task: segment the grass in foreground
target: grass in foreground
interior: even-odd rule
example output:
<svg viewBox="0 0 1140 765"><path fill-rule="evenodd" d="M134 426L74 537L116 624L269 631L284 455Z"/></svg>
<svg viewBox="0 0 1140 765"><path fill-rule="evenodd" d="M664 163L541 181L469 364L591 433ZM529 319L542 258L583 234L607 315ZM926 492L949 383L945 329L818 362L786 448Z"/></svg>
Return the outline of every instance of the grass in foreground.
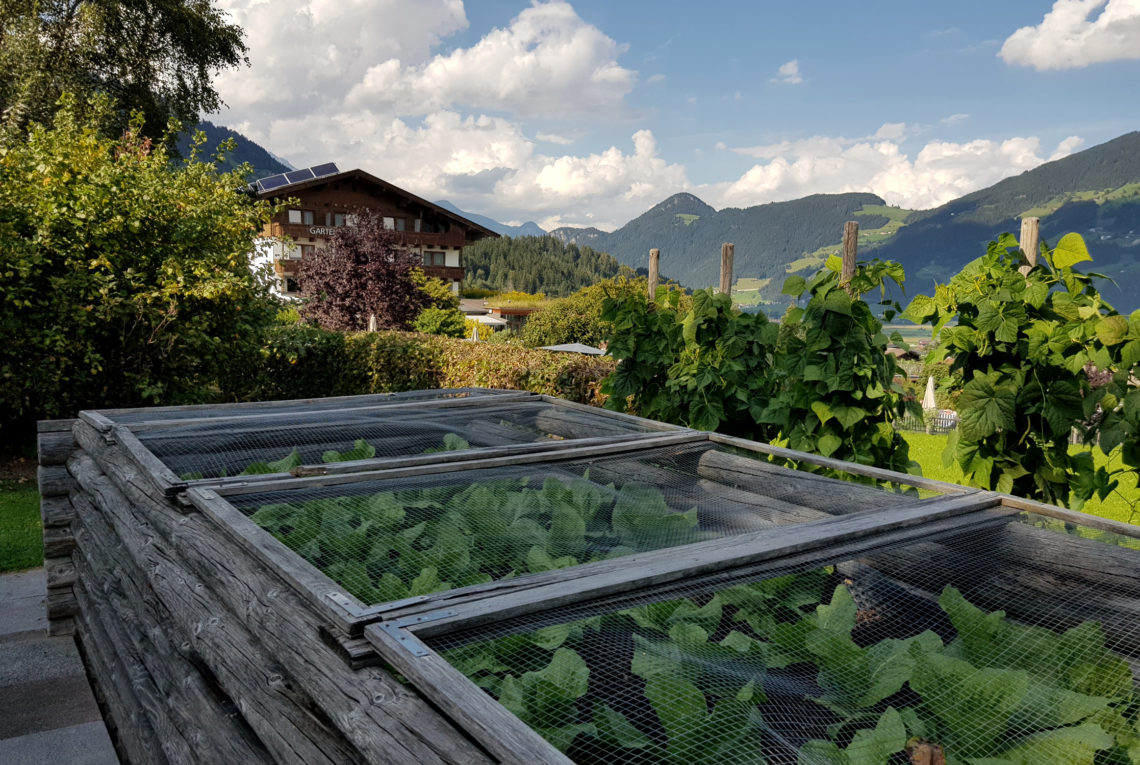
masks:
<svg viewBox="0 0 1140 765"><path fill-rule="evenodd" d="M945 435L905 432L904 436L910 446L910 458L921 465L925 477L957 484L964 483L962 471L956 462L948 466L943 464L942 455L947 439ZM1136 484L1136 477L1132 475L1121 481L1121 485L1103 501L1095 498L1084 505L1082 512L1122 522L1140 523L1140 491ZM1094 459L1097 466L1105 465L1111 468L1121 468L1119 452L1107 456L1098 450L1093 449ZM1082 448L1074 445L1073 450Z"/></svg>
<svg viewBox="0 0 1140 765"><path fill-rule="evenodd" d="M22 481L2 480L0 484L0 572L15 571L41 566L43 562L43 540L38 491L34 481Z"/></svg>

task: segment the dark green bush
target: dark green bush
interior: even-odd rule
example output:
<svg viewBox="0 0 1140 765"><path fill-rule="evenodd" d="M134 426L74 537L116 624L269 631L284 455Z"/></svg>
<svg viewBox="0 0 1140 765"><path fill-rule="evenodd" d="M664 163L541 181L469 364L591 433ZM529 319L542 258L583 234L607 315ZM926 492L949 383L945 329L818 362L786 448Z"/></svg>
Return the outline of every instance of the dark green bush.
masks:
<svg viewBox="0 0 1140 765"><path fill-rule="evenodd" d="M614 368L615 362L607 357L592 357L507 346L495 346L439 336L393 331L347 334L303 326L275 327L265 348L241 366L235 366L225 389L229 397L247 400L274 400L440 388L483 387L524 390L558 396L585 403L597 401L600 382Z"/></svg>

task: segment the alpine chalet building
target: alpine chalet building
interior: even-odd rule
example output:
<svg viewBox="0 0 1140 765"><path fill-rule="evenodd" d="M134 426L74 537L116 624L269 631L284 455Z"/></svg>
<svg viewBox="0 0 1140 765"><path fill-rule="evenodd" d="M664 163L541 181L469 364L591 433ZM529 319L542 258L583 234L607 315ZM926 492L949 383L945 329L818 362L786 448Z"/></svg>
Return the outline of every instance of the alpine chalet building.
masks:
<svg viewBox="0 0 1140 765"><path fill-rule="evenodd" d="M293 198L298 202L279 212L264 228L256 263L272 263L275 290L284 296L296 296L298 289L294 277L297 264L303 259L317 256L317 250L325 245L338 227L351 224L355 214L367 209L381 217L385 226L395 231L398 242L421 257L424 273L448 283L456 295L464 274L462 251L466 245L487 237L498 237L495 232L359 169L340 172L333 162L260 179L250 186L259 198L281 200Z"/></svg>

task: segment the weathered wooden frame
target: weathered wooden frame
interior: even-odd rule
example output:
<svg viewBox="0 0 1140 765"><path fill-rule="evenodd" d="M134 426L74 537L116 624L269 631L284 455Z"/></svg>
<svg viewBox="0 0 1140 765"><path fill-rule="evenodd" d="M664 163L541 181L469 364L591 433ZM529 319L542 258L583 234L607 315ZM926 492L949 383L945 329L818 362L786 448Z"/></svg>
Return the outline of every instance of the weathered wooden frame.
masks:
<svg viewBox="0 0 1140 765"><path fill-rule="evenodd" d="M515 580L478 592L451 591L427 604L404 604L363 629L365 637L385 661L458 722L491 753L505 762L570 762L568 758L425 644L424 639L575 604L605 605L610 610L649 593L666 599L673 588L691 588L695 581L707 583L719 574L724 578L781 573L806 564L856 555L882 546L931 539L1008 522L1023 510L1140 539L1140 528L1111 521L1091 525L1082 514L1000 494L967 489L952 496L917 501L907 506L776 528L771 531L615 559Z"/></svg>
<svg viewBox="0 0 1140 765"><path fill-rule="evenodd" d="M169 480L173 474L144 447L129 427L117 424L103 413L86 413L80 417L119 445L158 488L184 491L185 501L280 576L328 620L333 638L360 651L364 643L455 721L486 750L506 763L569 762L562 754L453 667L423 641L459 631L576 604L611 604L652 592L655 596L700 581L785 570L816 561L857 554L882 545L927 539L1004 523L1023 511L1140 539L1140 528L1044 504L744 440L660 424L651 433L474 449L448 460L417 456L383 461L307 477L277 474L226 483L183 482L179 488ZM364 604L256 524L226 500L227 496L312 486L328 486L605 455L703 441L795 462L837 469L875 480L939 492L942 496L851 514L834 516L538 574L375 605ZM496 401L539 399L600 415L603 411L544 396L503 394L492 397ZM650 427L648 421L608 411L607 415ZM444 399L448 406L468 406L477 399ZM388 406L422 406L439 402L422 400ZM848 484L819 476L839 489Z"/></svg>
<svg viewBox="0 0 1140 765"><path fill-rule="evenodd" d="M164 495L172 497L193 486L243 486L290 479L297 475L315 476L357 473L416 465L450 464L490 456L510 457L535 452L559 450L571 445L604 447L610 444L641 441L660 433L692 433L689 429L584 405L550 396L530 393L492 390L490 395L470 395L475 389L457 389L456 393L465 393L467 397L409 400L394 398L378 399L374 396L338 398L345 406L319 409L277 407L269 412L195 418L163 419L160 414L156 419L120 424L106 415L117 410L80 412L80 418L101 433L121 443ZM324 415L414 409L477 409L513 401L542 403L604 422L608 420L635 424L647 432L543 442L530 442L494 447L475 447L470 449L400 457L385 457L315 465L302 465L288 473L262 474L251 480L249 476L184 480L178 477L139 440L136 434L189 425L239 423L251 427L272 427L272 423L285 418L316 414ZM174 407L169 409L190 410L194 407ZM119 410L142 413L147 410Z"/></svg>

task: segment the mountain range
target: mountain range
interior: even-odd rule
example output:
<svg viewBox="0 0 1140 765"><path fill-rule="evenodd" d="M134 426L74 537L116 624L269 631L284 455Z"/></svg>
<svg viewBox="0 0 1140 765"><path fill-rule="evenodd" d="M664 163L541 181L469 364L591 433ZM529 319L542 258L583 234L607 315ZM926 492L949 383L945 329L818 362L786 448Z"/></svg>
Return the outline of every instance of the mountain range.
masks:
<svg viewBox="0 0 1140 765"><path fill-rule="evenodd" d="M712 285L718 281L721 242L735 243L735 296L741 303L779 302L782 281L791 273L809 274L839 249L845 220L860 221L859 257L898 260L906 268L908 293L929 292L984 252L988 242L1004 231L1019 233L1021 216L1039 216L1043 241L1053 243L1071 230L1083 234L1095 261L1088 267L1115 280L1098 285L1104 297L1125 312L1140 307L1140 130L1024 172L930 210L913 211L887 205L883 199L872 193L819 194L789 201L717 210L691 193L676 193L611 233L594 228L561 227L548 232L552 237L613 255L620 262L636 269L646 267L650 248L661 249L661 271L691 288ZM223 127L201 122L211 149L225 136L239 139L232 162L250 161L257 177L287 170L280 160L253 142ZM546 235L533 221L513 227L442 200L436 203L507 237Z"/></svg>

